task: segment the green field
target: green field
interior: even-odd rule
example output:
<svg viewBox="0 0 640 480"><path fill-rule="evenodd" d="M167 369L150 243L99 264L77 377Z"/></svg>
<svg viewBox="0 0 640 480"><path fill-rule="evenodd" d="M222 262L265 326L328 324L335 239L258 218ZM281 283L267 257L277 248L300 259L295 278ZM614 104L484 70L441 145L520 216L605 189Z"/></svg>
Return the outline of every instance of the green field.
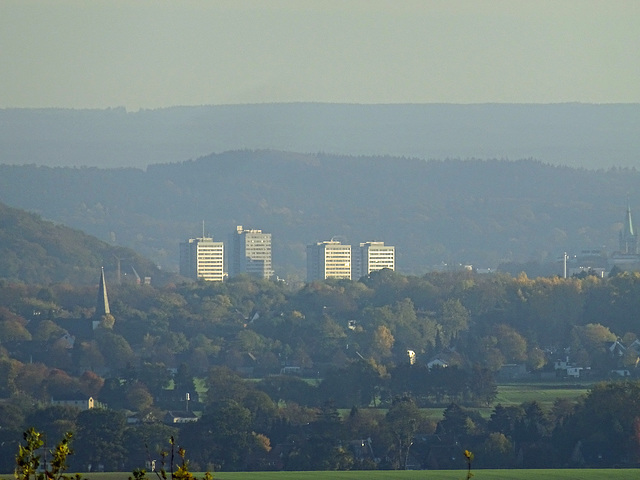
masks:
<svg viewBox="0 0 640 480"><path fill-rule="evenodd" d="M587 394L592 386L587 384L581 385L579 384L575 385L562 383L554 384L518 383L516 384L507 384L499 385L496 399L490 407L470 407L470 409L479 411L483 417L488 419L491 415L496 405L510 406L519 405L526 402L537 401L545 411L549 411L553 405L554 401L559 398L575 401L582 396ZM420 409L425 413L427 417L435 421L441 420L445 407L438 407L434 408L426 408Z"/></svg>
<svg viewBox="0 0 640 480"><path fill-rule="evenodd" d="M217 473L214 478L225 480L310 480L314 479L331 480L363 479L382 480L461 480L466 479L466 470L446 471L423 471L360 471L338 472L285 472L273 473L269 472L253 473ZM474 471L473 480L489 479L494 480L532 480L536 479L553 480L593 480L607 478L607 480L615 480L638 479L640 470L636 469L604 470L478 470Z"/></svg>
<svg viewBox="0 0 640 480"><path fill-rule="evenodd" d="M498 394L493 404L501 403L503 406L512 405L518 405L524 402L537 401L545 407L551 407L557 398L575 400L589 392L591 385L584 384L549 384L524 383L520 384L507 384L498 386Z"/></svg>
<svg viewBox="0 0 640 480"><path fill-rule="evenodd" d="M418 471L358 471L336 472L332 471L308 472L216 472L213 479L224 480L353 480L357 479L386 480L466 480L466 470L446 471L442 470L436 471L416 470ZM552 470L548 469L534 470L508 470L473 470L473 480L599 480L605 478L609 480L625 480L638 479L640 475L640 469L568 469ZM88 480L126 480L130 473L97 473L90 476ZM13 479L13 475L0 475L1 479L5 480ZM149 475L149 479L158 477Z"/></svg>

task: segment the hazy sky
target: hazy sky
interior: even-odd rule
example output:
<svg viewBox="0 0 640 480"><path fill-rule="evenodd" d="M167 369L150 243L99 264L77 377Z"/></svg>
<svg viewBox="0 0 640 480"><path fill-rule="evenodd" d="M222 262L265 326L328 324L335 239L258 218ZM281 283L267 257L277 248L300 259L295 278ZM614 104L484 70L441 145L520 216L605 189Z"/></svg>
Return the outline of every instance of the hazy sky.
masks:
<svg viewBox="0 0 640 480"><path fill-rule="evenodd" d="M65 1L0 0L0 107L126 107L131 110L181 105L287 102L405 103L560 102L640 102L640 1L636 0L469 0L387 0L281 0Z"/></svg>

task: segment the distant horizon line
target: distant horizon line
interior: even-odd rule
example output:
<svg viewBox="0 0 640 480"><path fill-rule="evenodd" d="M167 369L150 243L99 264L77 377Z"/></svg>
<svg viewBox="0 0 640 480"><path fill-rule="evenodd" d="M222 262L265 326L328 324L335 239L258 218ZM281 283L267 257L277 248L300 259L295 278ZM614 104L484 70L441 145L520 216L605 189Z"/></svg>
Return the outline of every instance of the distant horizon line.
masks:
<svg viewBox="0 0 640 480"><path fill-rule="evenodd" d="M250 106L293 105L351 106L360 106L364 107L375 106L563 106L567 105L580 106L616 106L623 105L630 106L634 105L639 106L640 102L595 102L573 101L551 102L506 102L498 101L476 102L376 102L372 103L352 102L297 101L268 101L264 102L230 103L192 104L180 104L151 107L130 108L124 105L108 106L69 107L65 106L1 106L0 110L31 110L35 111L46 110L69 111L119 111L123 110L128 113L187 108L243 107Z"/></svg>

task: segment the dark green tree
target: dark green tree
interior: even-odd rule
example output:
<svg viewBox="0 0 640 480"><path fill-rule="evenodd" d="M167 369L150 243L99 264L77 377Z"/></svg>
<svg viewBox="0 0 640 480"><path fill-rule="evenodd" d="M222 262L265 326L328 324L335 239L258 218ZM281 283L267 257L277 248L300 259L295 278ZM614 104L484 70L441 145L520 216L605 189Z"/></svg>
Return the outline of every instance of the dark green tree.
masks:
<svg viewBox="0 0 640 480"><path fill-rule="evenodd" d="M406 469L409 453L414 440L415 435L419 430L423 423L424 419L419 409L411 398L406 396L402 397L396 397L386 415L385 420L386 426L391 433L394 440L390 453L393 455L395 467L402 470Z"/></svg>
<svg viewBox="0 0 640 480"><path fill-rule="evenodd" d="M103 465L106 471L121 471L126 457L126 451L123 444L123 437L126 425L124 414L113 410L99 409L93 409L83 411L78 415L77 422L76 451L72 461L73 469L81 471L96 470L99 465Z"/></svg>
<svg viewBox="0 0 640 480"><path fill-rule="evenodd" d="M561 450L564 461L568 461L572 453L572 449L580 442L582 456L587 465L635 464L640 458L640 381L626 381L624 382L602 383L596 385L587 396L582 403L578 404L574 414L565 418L561 428L557 429L554 435L556 448Z"/></svg>
<svg viewBox="0 0 640 480"><path fill-rule="evenodd" d="M185 440L181 443L190 453L194 468L207 469L215 465L216 469L230 471L242 469L246 455L250 452L253 444L252 417L250 410L246 408L236 401L231 399L226 399L210 405L201 419L197 422L186 425L181 432L181 437Z"/></svg>
<svg viewBox="0 0 640 480"><path fill-rule="evenodd" d="M481 404L490 405L495 399L498 392L495 376L492 371L488 369L475 364L472 369L471 373L468 377L468 384L471 395L477 401L483 403Z"/></svg>
<svg viewBox="0 0 640 480"><path fill-rule="evenodd" d="M176 374L174 376L174 390L183 397L187 392L193 395L196 391L196 388L194 378L189 365L185 363L181 363L178 367Z"/></svg>
<svg viewBox="0 0 640 480"><path fill-rule="evenodd" d="M178 435L178 429L174 427L157 423L150 424L140 423L126 429L123 435L123 445L127 451L124 469L130 471L137 468L141 468L149 459L156 460L156 465L159 470L161 458L161 453L167 449L167 440Z"/></svg>

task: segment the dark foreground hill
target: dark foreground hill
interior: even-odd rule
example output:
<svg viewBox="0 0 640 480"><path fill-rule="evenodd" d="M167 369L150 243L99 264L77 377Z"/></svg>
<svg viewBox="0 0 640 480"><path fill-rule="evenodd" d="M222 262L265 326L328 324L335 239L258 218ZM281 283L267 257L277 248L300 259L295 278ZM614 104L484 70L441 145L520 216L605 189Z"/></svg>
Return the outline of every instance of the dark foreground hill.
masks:
<svg viewBox="0 0 640 480"><path fill-rule="evenodd" d="M0 278L34 284L66 283L75 284L91 284L96 282L103 266L113 274L117 271L117 258L121 259L121 273L134 277L132 265L140 276L152 276L157 282L166 279L167 274L160 272L153 263L127 248L115 247L74 229L43 220L37 215L13 208L0 203Z"/></svg>
<svg viewBox="0 0 640 480"><path fill-rule="evenodd" d="M397 246L399 271L419 274L440 263L468 263L481 267L494 267L502 262L553 261L565 251L574 252L583 249L602 249L609 252L618 249L618 236L629 200L634 213L640 203L640 173L633 169L598 171L553 166L532 160L512 161L488 160L438 161L385 157L348 157L323 154L307 155L269 151L234 151L179 163L151 165L146 171L135 169L62 168L27 166L0 166L0 201L41 214L46 218L78 228L111 243L132 247L166 269L177 269L179 241L201 235L203 219L207 233L222 241L238 224L250 228L260 228L273 234L275 273L304 276L306 244L336 236L352 244L376 239Z"/></svg>
<svg viewBox="0 0 640 480"><path fill-rule="evenodd" d="M407 104L373 105L295 103L291 104L274 104L179 107L128 112L123 108L100 110L32 109L0 109L0 164L36 164L54 166L145 167L150 164L171 162L196 158L214 152L242 149L270 149L311 153L320 152L347 155L379 155L408 156L427 159L466 158L536 158L546 163L587 168L603 168L638 165L640 148L640 104L489 104L467 105L443 104Z"/></svg>

